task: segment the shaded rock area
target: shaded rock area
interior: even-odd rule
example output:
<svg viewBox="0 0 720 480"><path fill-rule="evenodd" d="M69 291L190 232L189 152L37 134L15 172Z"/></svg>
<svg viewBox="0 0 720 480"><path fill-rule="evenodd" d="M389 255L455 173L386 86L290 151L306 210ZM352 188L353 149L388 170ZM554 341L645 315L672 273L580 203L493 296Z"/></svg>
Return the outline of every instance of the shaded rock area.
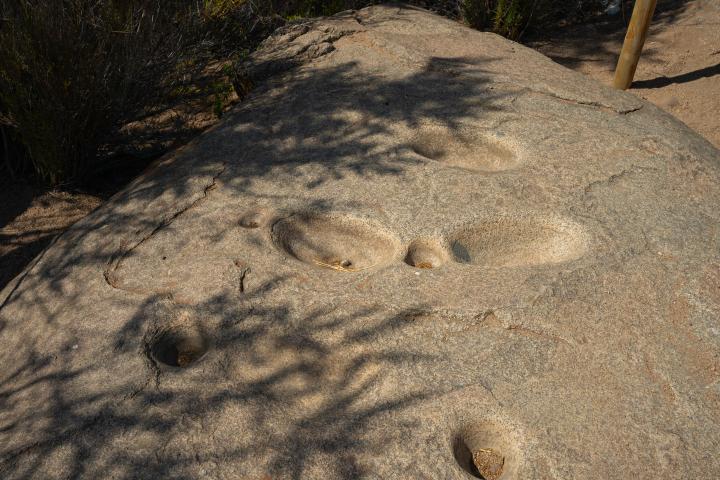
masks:
<svg viewBox="0 0 720 480"><path fill-rule="evenodd" d="M220 124L158 164L64 234L0 294L0 478L212 478L216 479L493 478L503 479L712 478L720 476L720 325L720 257L717 206L720 200L720 152L673 117L629 94L613 91L522 46L407 6L384 6L349 12L282 31L267 40L238 74L256 87Z"/></svg>

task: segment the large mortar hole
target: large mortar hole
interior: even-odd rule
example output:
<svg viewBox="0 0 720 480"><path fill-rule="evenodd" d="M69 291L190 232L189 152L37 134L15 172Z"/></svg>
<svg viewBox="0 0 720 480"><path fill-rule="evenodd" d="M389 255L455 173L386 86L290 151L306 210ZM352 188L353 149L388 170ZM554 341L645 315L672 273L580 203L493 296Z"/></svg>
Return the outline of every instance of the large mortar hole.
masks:
<svg viewBox="0 0 720 480"><path fill-rule="evenodd" d="M206 336L197 328L190 326L177 326L169 329L159 334L152 343L150 349L152 356L157 362L172 367L187 368L198 362L207 352L209 347L209 342Z"/></svg>
<svg viewBox="0 0 720 480"><path fill-rule="evenodd" d="M489 220L458 231L450 240L452 253L457 262L496 267L510 267L560 263L577 259L584 255L588 248L587 236L583 228L576 224L555 219L547 219L536 217L526 217L522 218L508 217Z"/></svg>
<svg viewBox="0 0 720 480"><path fill-rule="evenodd" d="M497 172L516 168L519 164L519 160L514 152L497 140L474 133L465 134L453 131L444 126L436 125L421 126L409 142L409 148L419 155L452 166L486 172Z"/></svg>
<svg viewBox="0 0 720 480"><path fill-rule="evenodd" d="M273 227L272 235L275 243L282 249L298 260L321 267L344 272L356 272L390 263L395 257L398 247L398 241L380 227L371 223L357 218L336 215L296 215L277 222Z"/></svg>

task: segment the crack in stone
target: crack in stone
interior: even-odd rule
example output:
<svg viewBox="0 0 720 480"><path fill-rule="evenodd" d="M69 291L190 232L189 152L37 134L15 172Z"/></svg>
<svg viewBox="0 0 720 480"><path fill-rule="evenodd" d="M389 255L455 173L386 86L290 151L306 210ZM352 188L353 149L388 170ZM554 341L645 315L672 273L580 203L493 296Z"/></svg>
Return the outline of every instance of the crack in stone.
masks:
<svg viewBox="0 0 720 480"><path fill-rule="evenodd" d="M112 257L108 262L106 268L103 273L103 277L108 285L115 289L126 290L119 286L115 274L122 264L123 261L130 253L150 239L161 230L174 222L177 218L197 205L208 197L210 191L215 188L219 177L225 172L227 164L223 163L221 168L212 178L211 182L205 186L201 195L187 205L181 208L168 217L164 219L148 234L144 236L131 247L126 249L121 247L119 254Z"/></svg>
<svg viewBox="0 0 720 480"><path fill-rule="evenodd" d="M643 108L643 105L626 109L618 109L596 101L586 100L588 101L563 96L552 92L545 92L534 90L530 90L533 92L546 95L564 102L584 106L594 107L606 111L622 115L626 115L638 111Z"/></svg>
<svg viewBox="0 0 720 480"><path fill-rule="evenodd" d="M243 263L238 260L234 261L234 265L240 269L238 285L240 293L244 293L246 288L245 287L245 279L247 275L251 272L250 268L243 265Z"/></svg>
<svg viewBox="0 0 720 480"><path fill-rule="evenodd" d="M652 171L656 170L652 168L642 167L633 166L628 169L624 169L618 173L613 174L604 179L600 180L596 180L586 185L583 190L586 194L589 193L596 187L603 184L607 184L609 185L614 183L620 179L627 176L645 172L648 171Z"/></svg>
<svg viewBox="0 0 720 480"><path fill-rule="evenodd" d="M644 106L641 104L637 106L624 109L619 109L597 101L589 100L585 100L564 96L550 91L540 90L524 86L518 96L529 93L547 96L564 102L582 106L593 107L597 108L601 110L622 115L626 115L641 110ZM511 83L517 85L512 82L498 82L501 83Z"/></svg>

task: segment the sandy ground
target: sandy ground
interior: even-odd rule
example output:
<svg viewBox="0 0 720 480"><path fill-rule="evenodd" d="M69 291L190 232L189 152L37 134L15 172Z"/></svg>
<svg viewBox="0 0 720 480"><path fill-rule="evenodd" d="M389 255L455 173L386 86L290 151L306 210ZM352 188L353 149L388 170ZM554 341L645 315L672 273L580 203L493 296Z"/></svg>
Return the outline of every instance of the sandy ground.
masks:
<svg viewBox="0 0 720 480"><path fill-rule="evenodd" d="M675 116L720 148L720 0L670 1L659 0L651 29L630 92L654 103ZM592 77L606 84L612 84L613 74L625 33L625 20L629 19L630 11L626 11L626 16L604 17L598 22L565 28L543 39L532 41L528 44L563 65Z"/></svg>
<svg viewBox="0 0 720 480"><path fill-rule="evenodd" d="M55 236L63 231L70 225L86 215L101 203L101 199L96 196L78 193L54 192L46 192L28 185L11 185L0 191L0 231L0 289L25 267L29 262L45 248Z"/></svg>
<svg viewBox="0 0 720 480"><path fill-rule="evenodd" d="M720 0L697 0L691 1L659 0L653 25L631 91L657 105L676 116L720 148ZM23 184L0 184L0 289L13 278L58 234L102 203L102 198L113 193L113 188L104 188L101 195L79 193L49 192ZM563 28L542 38L530 39L528 44L562 64L606 83L611 83L617 57L621 47L630 11L625 16L601 17L595 22Z"/></svg>

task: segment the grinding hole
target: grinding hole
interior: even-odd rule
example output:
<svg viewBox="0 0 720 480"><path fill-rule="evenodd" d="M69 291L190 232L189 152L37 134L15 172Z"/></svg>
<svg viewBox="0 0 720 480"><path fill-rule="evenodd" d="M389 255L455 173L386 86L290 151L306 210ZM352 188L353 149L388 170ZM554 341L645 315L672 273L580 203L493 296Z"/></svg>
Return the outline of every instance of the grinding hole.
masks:
<svg viewBox="0 0 720 480"><path fill-rule="evenodd" d="M455 438L453 445L453 452L456 461L463 470L476 478L483 478L477 467L473 461L473 455L469 448L460 436Z"/></svg>
<svg viewBox="0 0 720 480"><path fill-rule="evenodd" d="M492 422L483 422L472 424L463 429L454 437L452 447L455 460L464 471L473 477L488 480L508 480L517 477L518 465L521 457L517 437L505 425Z"/></svg>
<svg viewBox="0 0 720 480"><path fill-rule="evenodd" d="M397 251L398 243L393 236L374 224L357 218L335 215L296 215L277 222L273 227L272 236L277 246L295 258L308 264L343 272L356 272L391 263Z"/></svg>
<svg viewBox="0 0 720 480"><path fill-rule="evenodd" d="M185 368L190 367L202 358L207 352L209 347L209 343L206 337L198 329L191 326L178 326L167 330L158 335L151 345L151 353L153 358L158 362L167 366Z"/></svg>
<svg viewBox="0 0 720 480"><path fill-rule="evenodd" d="M519 164L519 160L514 152L506 146L494 139L482 136L474 132L465 134L439 125L426 125L420 127L409 143L409 148L419 155L452 166L486 172L496 172L516 168Z"/></svg>
<svg viewBox="0 0 720 480"><path fill-rule="evenodd" d="M507 217L488 220L457 232L450 240L452 254L457 262L495 267L507 267L562 263L580 258L588 249L587 235L582 227L573 223L559 220L528 216L524 218Z"/></svg>
<svg viewBox="0 0 720 480"><path fill-rule="evenodd" d="M267 212L260 210L249 212L242 216L239 222L240 226L244 228L253 229L258 228L266 224L267 218Z"/></svg>
<svg viewBox="0 0 720 480"><path fill-rule="evenodd" d="M437 241L430 239L420 239L414 241L409 245L407 253L404 259L405 263L416 268L425 269L437 268L445 262L447 258L447 254Z"/></svg>

